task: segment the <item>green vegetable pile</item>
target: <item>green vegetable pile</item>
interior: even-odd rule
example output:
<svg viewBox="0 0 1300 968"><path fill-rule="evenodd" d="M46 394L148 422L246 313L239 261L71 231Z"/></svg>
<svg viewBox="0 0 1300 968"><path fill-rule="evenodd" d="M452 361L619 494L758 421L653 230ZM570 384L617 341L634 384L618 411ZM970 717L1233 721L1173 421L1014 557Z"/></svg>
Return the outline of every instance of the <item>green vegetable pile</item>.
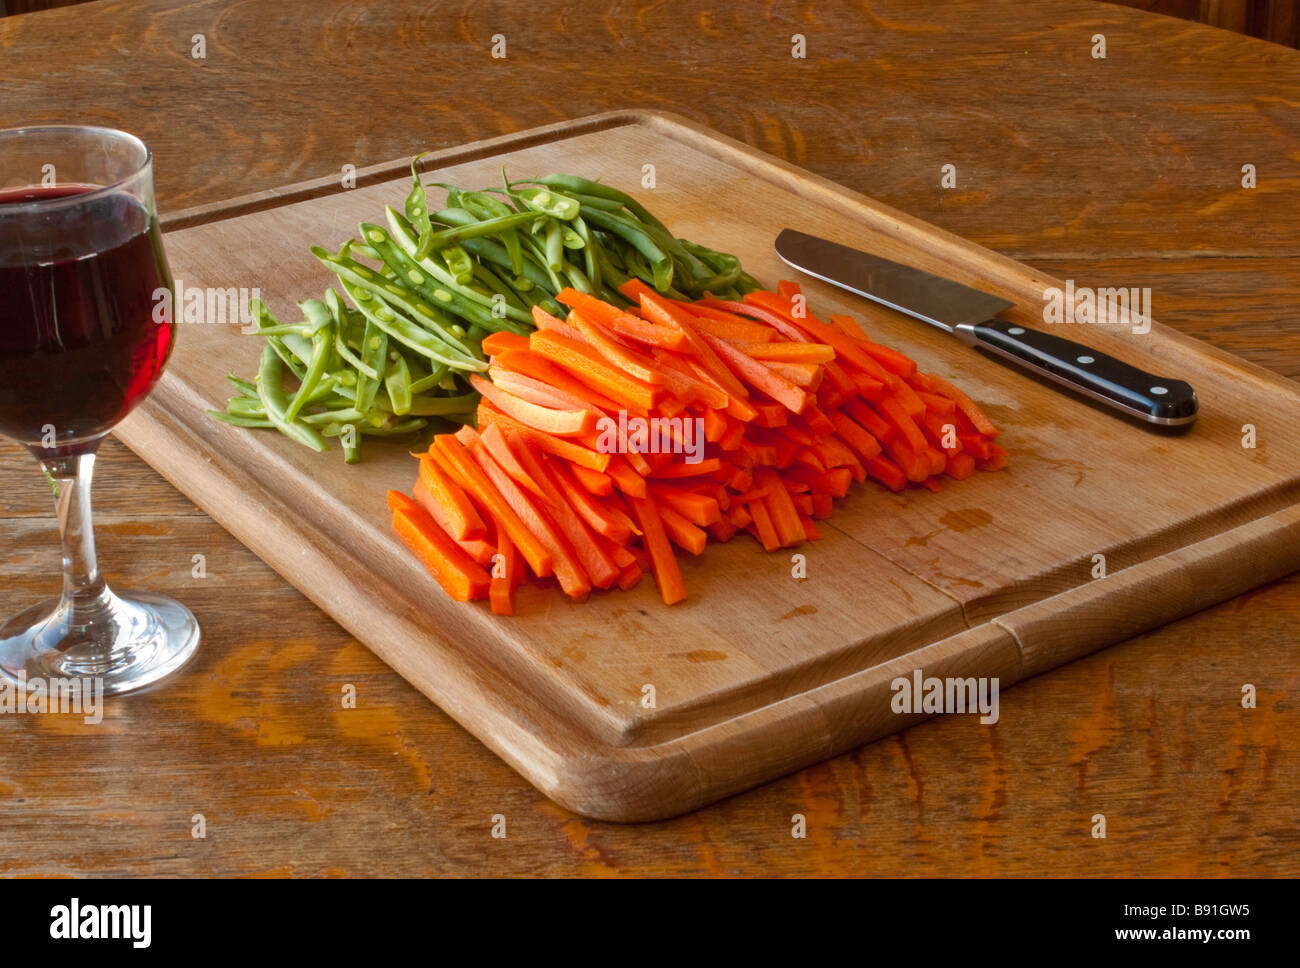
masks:
<svg viewBox="0 0 1300 968"><path fill-rule="evenodd" d="M385 227L368 222L334 254L315 246L311 252L337 275L340 289L298 304L305 319L282 325L260 301L251 307L265 345L255 383L229 376L237 392L224 411L208 411L214 418L241 427L274 428L315 451L329 450L327 438L338 437L347 463L359 462L361 438L444 432L474 419L478 398L464 376L488 369L479 342L491 331L531 332L533 305L562 318L568 311L552 298L566 285L619 306L629 305L617 288L634 276L670 298L734 298L760 287L734 257L678 238L631 196L595 181L564 173L513 183L503 177L504 188L470 191L439 183L447 193L447 208L432 213L418 172L419 155L412 162L413 185L401 213L387 206ZM293 391L284 390L286 368L298 384Z"/></svg>

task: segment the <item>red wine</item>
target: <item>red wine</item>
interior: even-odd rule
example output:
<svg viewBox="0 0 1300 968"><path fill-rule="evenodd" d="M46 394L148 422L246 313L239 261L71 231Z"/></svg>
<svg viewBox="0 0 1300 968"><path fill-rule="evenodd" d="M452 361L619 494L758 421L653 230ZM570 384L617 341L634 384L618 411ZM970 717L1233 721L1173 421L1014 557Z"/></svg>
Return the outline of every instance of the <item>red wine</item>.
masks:
<svg viewBox="0 0 1300 968"><path fill-rule="evenodd" d="M169 301L161 304L155 293L172 286L155 218L133 197L119 192L104 192L77 204L50 204L12 218L4 207L39 200L53 200L97 191L96 186L64 185L0 189L0 433L15 438L44 457L61 456L88 449L152 390L169 356L175 331Z"/></svg>

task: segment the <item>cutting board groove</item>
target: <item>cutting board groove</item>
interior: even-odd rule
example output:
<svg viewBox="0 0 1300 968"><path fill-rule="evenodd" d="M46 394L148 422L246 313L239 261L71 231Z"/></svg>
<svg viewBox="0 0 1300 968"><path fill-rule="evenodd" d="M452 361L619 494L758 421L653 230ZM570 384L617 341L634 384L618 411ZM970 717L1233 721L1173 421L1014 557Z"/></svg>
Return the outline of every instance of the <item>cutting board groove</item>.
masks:
<svg viewBox="0 0 1300 968"><path fill-rule="evenodd" d="M683 563L691 600L670 610L659 604L653 583L571 604L552 589L525 587L514 619L448 601L389 532L383 493L412 484L415 466L400 445L372 447L359 467L346 467L337 453L315 455L271 433L242 431L210 421L204 410L225 405L227 372L253 373L260 342L230 326L182 325L173 361L153 397L118 428L119 437L365 644L559 804L596 818L642 821L684 812L925 719L891 711L892 681L913 675L999 677L1001 688L1300 568L1300 386L1155 323L1145 336L1110 327L1076 327L1075 336L1115 356L1190 380L1201 396L1203 417L1185 436L1159 436L1113 418L961 347L944 334L815 282L802 280L814 312L855 314L874 335L963 386L1000 424L1011 467L930 493L857 487L806 553L808 578L793 579L789 554L766 555L744 536ZM789 274L770 249L785 224L831 237L983 287L1016 303L1007 317L1039 324L1042 289L1056 280L679 118L633 111L600 115L433 153L424 162L431 180L494 184L504 161L516 175L568 170L635 190L643 163L655 163L659 182L646 202L679 234L739 255L749 270L770 285ZM164 220L171 268L186 286L256 287L282 318L333 281L308 253L310 244L334 245L405 196L409 159L363 168L349 191L332 177L177 213ZM1242 424L1256 424L1259 447L1240 447ZM1107 578L1092 578L1096 554L1106 555ZM642 706L643 686L655 686L655 708Z"/></svg>

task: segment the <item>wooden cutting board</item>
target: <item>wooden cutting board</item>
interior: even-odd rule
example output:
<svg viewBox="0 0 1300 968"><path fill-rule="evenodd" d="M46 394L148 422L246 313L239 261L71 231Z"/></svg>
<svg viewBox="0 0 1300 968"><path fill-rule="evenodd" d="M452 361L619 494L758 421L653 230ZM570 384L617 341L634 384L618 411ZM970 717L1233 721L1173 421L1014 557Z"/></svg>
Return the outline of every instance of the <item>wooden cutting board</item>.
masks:
<svg viewBox="0 0 1300 968"><path fill-rule="evenodd" d="M801 279L814 313L853 313L874 336L966 389L1001 427L1011 466L932 492L857 486L805 554L806 578L794 578L791 553L765 554L744 535L683 564L690 600L664 608L652 581L573 604L553 589L523 588L513 619L449 601L391 533L384 492L412 485L417 467L402 445L367 445L364 464L346 467L337 451L319 456L270 431L243 431L210 420L204 411L225 406L228 372L251 377L263 342L230 324L182 325L172 363L154 395L116 431L122 440L377 654L555 801L583 815L621 821L655 819L683 812L906 727L924 717L891 712L891 681L902 675L999 677L1001 688L1300 568L1300 386L1160 325L1143 336L1115 326L1072 326L1072 336L1154 372L1188 379L1201 396L1201 419L1183 436L1162 436L1108 415L963 347L941 332L815 281ZM1044 288L1060 282L682 119L621 111L438 152L426 161L427 181L496 185L502 163L515 178L567 170L635 191L678 234L736 255L769 286L792 274L771 250L777 231L788 225L926 268L1015 301L1008 318L1040 326ZM332 178L177 214L166 220L166 245L174 274L186 287L255 288L283 319L334 282L307 247L333 247L406 196L409 159L359 171L354 189ZM646 164L655 165L655 189L639 189ZM1245 424L1255 427L1256 447L1243 447ZM1105 556L1105 578L1095 578L1097 554Z"/></svg>

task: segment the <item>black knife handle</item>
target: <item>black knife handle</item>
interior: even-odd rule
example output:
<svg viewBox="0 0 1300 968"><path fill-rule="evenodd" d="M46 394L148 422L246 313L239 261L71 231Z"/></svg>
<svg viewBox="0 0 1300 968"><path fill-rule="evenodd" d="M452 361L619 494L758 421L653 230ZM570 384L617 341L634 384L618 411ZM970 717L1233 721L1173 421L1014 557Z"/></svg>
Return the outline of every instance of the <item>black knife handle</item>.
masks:
<svg viewBox="0 0 1300 968"><path fill-rule="evenodd" d="M957 334L970 345L980 347L1093 399L1152 424L1170 426L1191 424L1197 417L1198 402L1194 389L1184 381L1156 376L1071 340L995 318L982 323L957 325Z"/></svg>

